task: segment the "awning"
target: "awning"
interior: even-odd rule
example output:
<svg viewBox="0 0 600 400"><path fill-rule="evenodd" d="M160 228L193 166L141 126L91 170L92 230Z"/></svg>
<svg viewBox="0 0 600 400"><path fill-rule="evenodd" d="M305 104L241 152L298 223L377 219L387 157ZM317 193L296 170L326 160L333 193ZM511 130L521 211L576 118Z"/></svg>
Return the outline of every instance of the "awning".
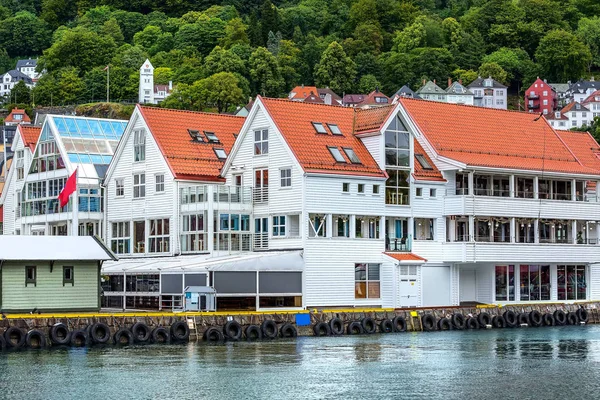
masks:
<svg viewBox="0 0 600 400"><path fill-rule="evenodd" d="M413 253L404 253L388 252L384 252L383 254L395 260L402 264L422 264L428 261L424 258L419 256Z"/></svg>

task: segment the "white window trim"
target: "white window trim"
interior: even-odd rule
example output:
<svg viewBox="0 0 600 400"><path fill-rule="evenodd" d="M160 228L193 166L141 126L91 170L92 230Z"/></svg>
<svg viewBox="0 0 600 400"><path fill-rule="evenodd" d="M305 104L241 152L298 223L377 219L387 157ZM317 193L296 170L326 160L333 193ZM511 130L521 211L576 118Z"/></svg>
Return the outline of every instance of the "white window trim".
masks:
<svg viewBox="0 0 600 400"><path fill-rule="evenodd" d="M292 167L283 167L279 169L280 173L279 175L280 183L279 188L282 190L288 190L292 189L293 185L292 184ZM282 172L287 170L291 171L290 172L290 176L288 177L282 177ZM283 186L282 183L284 179L289 179L289 185L287 186Z"/></svg>
<svg viewBox="0 0 600 400"><path fill-rule="evenodd" d="M163 173L159 173L154 175L155 181L155 194L162 195L166 193L165 190L165 174ZM156 179L160 176L162 176L162 182L159 184L162 184L162 190L159 191L157 188L158 188L159 183Z"/></svg>
<svg viewBox="0 0 600 400"><path fill-rule="evenodd" d="M124 197L125 189L124 182L124 178L116 178L115 181L115 197L120 198ZM119 180L121 183L122 194L119 194Z"/></svg>
<svg viewBox="0 0 600 400"><path fill-rule="evenodd" d="M146 192L145 187L146 185L145 172L134 172L133 175L133 183L132 188L133 186L133 191L132 196L133 200L138 200L147 198L146 197ZM143 187L144 189L144 195L142 196L135 196L135 191L136 187ZM138 183L136 186L135 181L135 176L137 176L138 175L143 175L144 177L144 184Z"/></svg>

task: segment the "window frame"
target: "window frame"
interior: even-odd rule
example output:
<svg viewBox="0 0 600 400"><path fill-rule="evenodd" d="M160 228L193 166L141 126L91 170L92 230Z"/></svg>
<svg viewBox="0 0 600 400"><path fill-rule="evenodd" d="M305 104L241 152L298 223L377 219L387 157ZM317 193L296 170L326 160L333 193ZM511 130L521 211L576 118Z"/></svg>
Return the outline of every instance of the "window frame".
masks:
<svg viewBox="0 0 600 400"><path fill-rule="evenodd" d="M37 266L25 266L25 287L32 284L35 288L37 285ZM29 271L33 271L33 276L31 279L29 276Z"/></svg>
<svg viewBox="0 0 600 400"><path fill-rule="evenodd" d="M363 183L359 183L357 186L357 193L360 194L365 194L365 184Z"/></svg>
<svg viewBox="0 0 600 400"><path fill-rule="evenodd" d="M65 286L69 284L74 287L74 266L63 266L63 286ZM67 271L69 271L70 269L70 278L67 278Z"/></svg>
<svg viewBox="0 0 600 400"><path fill-rule="evenodd" d="M292 170L291 166L286 168L281 168L280 171L280 188L284 189L288 189L292 187Z"/></svg>
<svg viewBox="0 0 600 400"><path fill-rule="evenodd" d="M214 132L210 131L203 131L208 143L220 143L220 141L219 139Z"/></svg>
<svg viewBox="0 0 600 400"><path fill-rule="evenodd" d="M162 173L158 173L160 174L155 174L155 193L164 193L165 191L165 175ZM159 176L161 179L160 183L159 181Z"/></svg>
<svg viewBox="0 0 600 400"><path fill-rule="evenodd" d="M419 154L415 154L415 157L419 163L422 169L427 170L432 170L434 169L432 165L429 163L425 157L425 155L423 154L417 153Z"/></svg>
<svg viewBox="0 0 600 400"><path fill-rule="evenodd" d="M134 162L144 162L146 153L145 151L146 139L145 129L134 130L134 142L133 146L134 150Z"/></svg>
<svg viewBox="0 0 600 400"><path fill-rule="evenodd" d="M111 231L110 246L111 250L116 254L131 254L132 246L131 248L132 238L132 229L130 221L116 221L111 223ZM121 244L124 248L126 244L126 246L128 251L119 251Z"/></svg>
<svg viewBox="0 0 600 400"><path fill-rule="evenodd" d="M313 122L315 121L311 122L311 123L317 134L327 134L327 131L324 124L320 122Z"/></svg>
<svg viewBox="0 0 600 400"><path fill-rule="evenodd" d="M115 197L124 197L125 188L124 185L124 178L116 178L115 181Z"/></svg>
<svg viewBox="0 0 600 400"><path fill-rule="evenodd" d="M342 149L346 155L346 157L350 160L351 164L362 164L362 163L353 149L354 148L346 147L342 147Z"/></svg>
<svg viewBox="0 0 600 400"><path fill-rule="evenodd" d="M336 163L345 164L347 163L341 152L339 148L334 146L327 146L328 149L331 155Z"/></svg>
<svg viewBox="0 0 600 400"><path fill-rule="evenodd" d="M145 194L145 173L134 173L133 176L133 199L142 199L146 197ZM138 178L138 182L136 184L136 178Z"/></svg>
<svg viewBox="0 0 600 400"><path fill-rule="evenodd" d="M380 193L380 185L378 185L374 184L372 187L372 194L375 195L379 195Z"/></svg>
<svg viewBox="0 0 600 400"><path fill-rule="evenodd" d="M219 160L225 160L227 159L227 155L226 151L222 148L213 148L213 150L215 154ZM219 154L222 153L222 155Z"/></svg>
<svg viewBox="0 0 600 400"><path fill-rule="evenodd" d="M374 299L381 299L381 263L355 263L355 275L354 280L355 284L354 291L355 299L361 300ZM369 296L370 291L369 288L370 284L377 285L377 296ZM377 271L378 279L371 279L369 269L377 267ZM364 265L364 279L357 279L357 269L362 267ZM357 288L364 283L364 296L359 296Z"/></svg>
<svg viewBox="0 0 600 400"><path fill-rule="evenodd" d="M166 253L170 252L171 248L170 238L171 230L170 218L157 218L153 219L148 219L148 233L146 236L146 238L148 245L147 253L150 254L162 253ZM159 243L166 243L166 251L164 248L159 250L160 246ZM157 230L153 234L153 223L157 225L154 226ZM158 224L160 224L160 233L156 233L159 229Z"/></svg>
<svg viewBox="0 0 600 400"><path fill-rule="evenodd" d="M339 125L331 123L327 123L327 125L333 136L334 135L339 136L343 136L343 134L340 128L339 129ZM336 128L331 128L334 127Z"/></svg>
<svg viewBox="0 0 600 400"><path fill-rule="evenodd" d="M348 182L343 182L342 185L342 193L350 193L350 183Z"/></svg>
<svg viewBox="0 0 600 400"><path fill-rule="evenodd" d="M253 131L254 133L254 156L268 155L268 129L258 129ZM260 136L257 138L257 134Z"/></svg>
<svg viewBox="0 0 600 400"><path fill-rule="evenodd" d="M287 220L286 215L278 215L276 216L272 216L271 220L272 224L272 230L271 228L272 237L287 237Z"/></svg>

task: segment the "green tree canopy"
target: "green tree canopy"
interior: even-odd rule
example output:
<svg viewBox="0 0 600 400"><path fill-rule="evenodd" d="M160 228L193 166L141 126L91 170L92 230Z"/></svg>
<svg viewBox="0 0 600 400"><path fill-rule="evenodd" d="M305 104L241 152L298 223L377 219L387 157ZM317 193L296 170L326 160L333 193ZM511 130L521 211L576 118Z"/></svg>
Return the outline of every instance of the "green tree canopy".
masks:
<svg viewBox="0 0 600 400"><path fill-rule="evenodd" d="M486 62L481 65L478 72L479 76L486 77L491 77L497 81L503 84L508 84L508 74L498 63L494 62Z"/></svg>
<svg viewBox="0 0 600 400"><path fill-rule="evenodd" d="M536 59L540 66L543 76L550 81L561 82L565 82L569 80L575 81L582 77L590 64L592 59L592 55L589 48L579 39L573 34L563 30L555 30L548 33L541 41L535 55Z"/></svg>
<svg viewBox="0 0 600 400"><path fill-rule="evenodd" d="M276 59L265 47L258 47L252 54L249 61L250 65L250 75L252 78L255 86L254 91L259 94L271 97L279 97L283 92L285 83L280 73Z"/></svg>
<svg viewBox="0 0 600 400"><path fill-rule="evenodd" d="M356 65L352 59L346 55L345 51L339 43L334 41L327 48L323 53L321 58L315 70L315 78L317 85L330 87L334 91L339 93L350 92L354 85L354 81L356 76Z"/></svg>

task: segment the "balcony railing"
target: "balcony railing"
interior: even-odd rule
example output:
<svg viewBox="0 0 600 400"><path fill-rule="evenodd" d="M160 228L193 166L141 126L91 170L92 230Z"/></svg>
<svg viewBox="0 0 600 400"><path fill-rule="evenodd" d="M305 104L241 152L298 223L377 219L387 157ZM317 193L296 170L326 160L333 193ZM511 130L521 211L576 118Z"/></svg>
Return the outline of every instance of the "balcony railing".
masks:
<svg viewBox="0 0 600 400"><path fill-rule="evenodd" d="M252 187L221 185L201 185L184 188L182 188L180 194L180 200L181 204L191 204L204 203L209 200L210 190L212 187L213 195L213 201L219 203L251 204L252 191Z"/></svg>
<svg viewBox="0 0 600 400"><path fill-rule="evenodd" d="M256 204L264 203L268 202L268 189L267 185L262 187L254 187L253 190L253 203Z"/></svg>
<svg viewBox="0 0 600 400"><path fill-rule="evenodd" d="M386 238L386 251L408 252L412 251L412 237L413 236L409 235L405 237L399 238L390 237Z"/></svg>
<svg viewBox="0 0 600 400"><path fill-rule="evenodd" d="M535 93L529 93L528 95L527 93L527 98L530 99L538 99L539 97L539 95Z"/></svg>
<svg viewBox="0 0 600 400"><path fill-rule="evenodd" d="M265 233L255 233L253 243L254 241L254 250L268 250L268 233L264 232Z"/></svg>

